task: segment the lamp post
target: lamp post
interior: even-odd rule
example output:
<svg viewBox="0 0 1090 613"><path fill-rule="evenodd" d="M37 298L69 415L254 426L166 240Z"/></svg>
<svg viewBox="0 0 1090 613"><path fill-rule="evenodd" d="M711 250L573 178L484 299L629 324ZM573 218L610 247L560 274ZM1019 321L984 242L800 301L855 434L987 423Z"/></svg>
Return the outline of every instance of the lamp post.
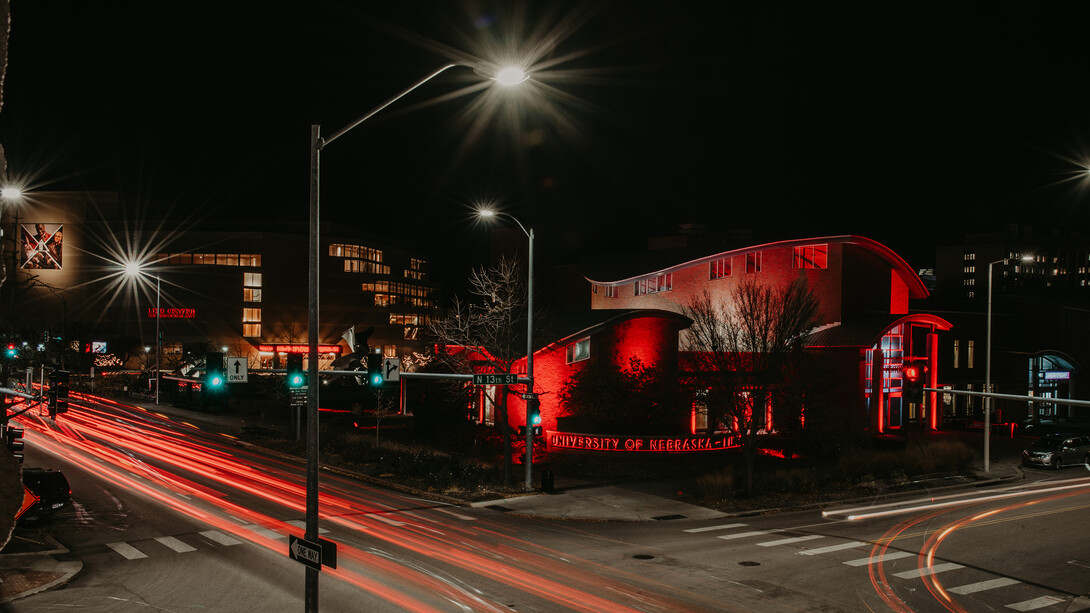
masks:
<svg viewBox="0 0 1090 613"><path fill-rule="evenodd" d="M159 389L160 385L161 351L162 346L160 326L161 320L161 309L160 305L161 289L161 277L157 274L154 276L156 284L156 304L155 308L156 326L156 359L155 382L155 405L158 406L160 402L160 394ZM124 263L123 272L126 277L133 279L146 274L141 263L134 261Z"/></svg>
<svg viewBox="0 0 1090 613"><path fill-rule="evenodd" d="M318 525L318 391L319 253L320 249L319 230L320 153L329 144L440 74L456 66L470 67L479 71L481 67L449 62L435 70L327 138L321 137L321 127L318 123L311 126L309 154L310 166L309 196L308 331L307 442L305 540L316 544L319 538ZM309 613L318 611L318 569L307 566L305 586L305 610ZM505 67L495 73L494 80L501 85L509 86L524 82L529 76L519 68Z"/></svg>
<svg viewBox="0 0 1090 613"><path fill-rule="evenodd" d="M15 202L22 198L23 193L20 188L12 186L7 186L0 189L0 221L2 221L4 211L8 202ZM17 269L19 242L20 241L18 229L17 212L16 214L12 229L12 260L11 275L14 276ZM7 280L9 274L6 268L6 264L3 259L4 251L4 243L0 242L0 287ZM0 241L3 241L3 226L0 224ZM0 158L2 158L2 152L0 152Z"/></svg>
<svg viewBox="0 0 1090 613"><path fill-rule="evenodd" d="M990 443L992 399L991 394L991 364L992 344L991 340L992 332L992 300L993 268L994 264L1001 263L1005 265L1014 258L1003 258L988 263L987 313L986 318L985 392L984 427L984 473L990 473ZM1024 262L1033 261L1033 256L1024 255L1017 259Z"/></svg>
<svg viewBox="0 0 1090 613"><path fill-rule="evenodd" d="M509 214L496 212L490 209L482 209L477 213L482 217L492 217L498 215L504 215L513 220L528 238L527 317L527 382L526 415L525 421L526 427L525 441L526 445L525 460L525 481L524 486L526 491L532 491L532 467L533 427L531 423L531 417L532 409L537 400L534 390L533 349L533 299L534 231L532 226L528 231L515 216Z"/></svg>

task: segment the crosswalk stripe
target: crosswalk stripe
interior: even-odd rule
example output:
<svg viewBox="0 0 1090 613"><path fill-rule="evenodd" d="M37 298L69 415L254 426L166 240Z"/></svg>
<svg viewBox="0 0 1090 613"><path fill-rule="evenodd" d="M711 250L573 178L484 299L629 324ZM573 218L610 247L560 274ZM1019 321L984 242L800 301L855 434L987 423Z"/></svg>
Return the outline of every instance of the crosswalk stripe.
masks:
<svg viewBox="0 0 1090 613"><path fill-rule="evenodd" d="M1063 602L1063 599L1053 596L1044 596L1037 598L1017 603L1008 604L1006 607L1017 611L1030 611L1042 608Z"/></svg>
<svg viewBox="0 0 1090 613"><path fill-rule="evenodd" d="M918 554L900 551L893 551L874 556L847 561L842 564L855 567L869 565L875 563L904 558L917 556Z"/></svg>
<svg viewBox="0 0 1090 613"><path fill-rule="evenodd" d="M435 508L436 511L442 512L453 516L459 519L463 520L472 521L476 521L475 517L470 516L452 511L452 510L441 508Z"/></svg>
<svg viewBox="0 0 1090 613"><path fill-rule="evenodd" d="M195 551L197 549L172 536L165 536L163 537L157 537L153 539L160 543L178 553L183 553Z"/></svg>
<svg viewBox="0 0 1090 613"><path fill-rule="evenodd" d="M919 578L936 574L942 572L964 568L963 566L955 563L943 563L927 568L919 568L899 573L895 573L893 576L904 579L910 579Z"/></svg>
<svg viewBox="0 0 1090 613"><path fill-rule="evenodd" d="M946 589L946 591L951 593L963 595L1003 587L1020 583L1020 581L1010 578L1003 577L989 580Z"/></svg>
<svg viewBox="0 0 1090 613"><path fill-rule="evenodd" d="M368 516L388 524L395 526L402 526L406 523L395 520L387 518L380 514L370 514Z"/></svg>
<svg viewBox="0 0 1090 613"><path fill-rule="evenodd" d="M241 544L241 541L215 530L211 530L200 532L199 534L213 541L225 546L231 546Z"/></svg>
<svg viewBox="0 0 1090 613"><path fill-rule="evenodd" d="M757 536L781 532L784 530L760 530L756 531L752 531L719 536L716 538L727 540Z"/></svg>
<svg viewBox="0 0 1090 613"><path fill-rule="evenodd" d="M301 520L289 520L285 523L287 523L298 528L302 530L306 530L306 525L305 521ZM326 534L330 530L319 527L318 532L321 534Z"/></svg>
<svg viewBox="0 0 1090 613"><path fill-rule="evenodd" d="M746 526L748 524L738 523L729 524L687 529L683 530L683 532L690 533L698 533L719 530L729 529Z"/></svg>
<svg viewBox="0 0 1090 613"><path fill-rule="evenodd" d="M849 549L867 545L866 543L855 541L848 542L811 550L807 550L796 552L800 555L820 555L826 553Z"/></svg>
<svg viewBox="0 0 1090 613"><path fill-rule="evenodd" d="M132 560L148 557L147 555L125 542L119 542L115 543L109 543L105 545L127 559Z"/></svg>
<svg viewBox="0 0 1090 613"><path fill-rule="evenodd" d="M287 538L286 536L274 530L262 527L262 526L254 524L250 524L243 527L261 536L272 539L280 539Z"/></svg>
<svg viewBox="0 0 1090 613"><path fill-rule="evenodd" d="M804 536L773 541L758 543L758 546L768 547L791 544L822 538L824 538L824 535L809 535Z"/></svg>

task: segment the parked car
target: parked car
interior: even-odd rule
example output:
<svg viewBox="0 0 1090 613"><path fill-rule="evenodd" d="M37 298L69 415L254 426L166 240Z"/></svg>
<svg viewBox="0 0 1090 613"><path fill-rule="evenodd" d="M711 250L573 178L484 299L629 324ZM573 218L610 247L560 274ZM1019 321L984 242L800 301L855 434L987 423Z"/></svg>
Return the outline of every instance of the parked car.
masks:
<svg viewBox="0 0 1090 613"><path fill-rule="evenodd" d="M71 499L71 491L69 483L61 471L57 470L41 468L22 468L22 482L39 500L19 518L21 522L32 522L48 518L69 503Z"/></svg>
<svg viewBox="0 0 1090 613"><path fill-rule="evenodd" d="M1079 464L1090 464L1090 437L1068 433L1058 433L1043 436L1034 442L1022 452L1022 465L1031 465L1059 469L1066 465Z"/></svg>

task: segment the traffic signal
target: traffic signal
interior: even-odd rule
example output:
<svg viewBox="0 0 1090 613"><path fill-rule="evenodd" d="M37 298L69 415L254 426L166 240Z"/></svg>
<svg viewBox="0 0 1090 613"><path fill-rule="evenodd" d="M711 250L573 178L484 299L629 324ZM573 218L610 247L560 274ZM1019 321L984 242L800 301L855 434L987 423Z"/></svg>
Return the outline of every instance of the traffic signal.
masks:
<svg viewBox="0 0 1090 613"><path fill-rule="evenodd" d="M918 404L922 403L923 398L924 376L927 368L911 364L906 364L903 369L903 375L904 379L903 388L903 396L906 401Z"/></svg>
<svg viewBox="0 0 1090 613"><path fill-rule="evenodd" d="M302 354L296 353L289 353L287 357L287 363L286 367L287 375L286 380L289 388L299 389L307 387L307 375L303 368L303 358Z"/></svg>
<svg viewBox="0 0 1090 613"><path fill-rule="evenodd" d="M385 377L382 371L383 367L382 365L383 359L381 354L375 353L369 353L367 357L368 383L371 386L380 386L384 384Z"/></svg>
<svg viewBox="0 0 1090 613"><path fill-rule="evenodd" d="M24 442L22 438L24 434L24 429L10 426L6 426L3 430L3 438L7 448L11 451L16 460L21 463L23 459Z"/></svg>
<svg viewBox="0 0 1090 613"><path fill-rule="evenodd" d="M51 410L51 416L61 413L67 412L69 401L69 392L70 372L66 370L54 370L50 376L50 381L51 385L50 396L51 401L55 403L55 413Z"/></svg>
<svg viewBox="0 0 1090 613"><path fill-rule="evenodd" d="M540 425L542 421L540 413L540 402L535 394L527 401L528 405L528 425L534 427L534 434L538 434L540 431Z"/></svg>
<svg viewBox="0 0 1090 613"><path fill-rule="evenodd" d="M5 356L10 359L18 358L18 354L16 349L16 345L13 343L8 343L6 349Z"/></svg>
<svg viewBox="0 0 1090 613"><path fill-rule="evenodd" d="M210 352L206 354L205 385L211 390L222 390L226 382L224 362L224 355L220 352Z"/></svg>

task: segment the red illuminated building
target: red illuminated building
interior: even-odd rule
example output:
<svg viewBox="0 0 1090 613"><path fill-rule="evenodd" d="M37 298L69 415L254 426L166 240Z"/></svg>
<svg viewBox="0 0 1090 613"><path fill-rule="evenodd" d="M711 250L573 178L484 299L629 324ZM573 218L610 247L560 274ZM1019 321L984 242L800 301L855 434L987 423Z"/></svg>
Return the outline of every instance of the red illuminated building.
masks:
<svg viewBox="0 0 1090 613"><path fill-rule="evenodd" d="M903 372L909 364L920 371L928 388L938 384L937 332L950 329L950 323L935 315L909 312L909 300L925 299L929 293L917 275L900 256L882 244L860 236L844 235L781 241L698 255L651 251L638 257L620 257L586 269L583 275L590 285L592 311L587 324L535 352L535 389L541 396L541 412L546 431L553 428L561 412L556 395L570 376L590 360L608 360L623 366L632 356L667 373L689 362L679 355L679 338L690 323L681 313L690 300L706 291L715 299L726 299L744 278L777 287L803 276L820 304L816 325L806 345L833 375L833 402L864 419L874 434L916 423L936 429L942 412L924 407L936 407L935 394L928 394L922 406L905 398ZM679 422L689 423L693 434L715 432L716 425L703 422L694 402L691 416L680 416ZM524 406L517 396L508 404L512 423L523 423ZM525 369L524 361L515 367Z"/></svg>

